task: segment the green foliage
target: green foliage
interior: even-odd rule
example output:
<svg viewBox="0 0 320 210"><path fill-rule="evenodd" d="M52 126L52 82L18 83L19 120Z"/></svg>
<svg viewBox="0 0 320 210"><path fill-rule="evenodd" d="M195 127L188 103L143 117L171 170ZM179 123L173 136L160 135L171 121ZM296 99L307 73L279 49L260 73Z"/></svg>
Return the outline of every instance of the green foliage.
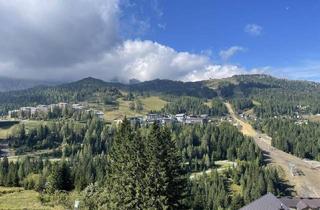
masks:
<svg viewBox="0 0 320 210"><path fill-rule="evenodd" d="M232 77L234 81L221 84L218 88L221 96L228 99L243 98L252 99L261 103L261 106L256 106L254 110L258 117L267 118L281 115L294 116L297 112L303 114L314 113L312 114L320 113L320 109L317 102L320 100L320 84L318 83L303 81L294 81L279 79L265 75L241 75ZM303 109L300 107L306 107Z"/></svg>
<svg viewBox="0 0 320 210"><path fill-rule="evenodd" d="M249 109L253 108L253 103L251 99L243 98L236 98L231 101L233 106L234 106L237 112L241 112L246 110Z"/></svg>
<svg viewBox="0 0 320 210"><path fill-rule="evenodd" d="M228 123L224 123L218 126L210 124L204 125L176 126L173 130L173 137L177 144L177 146L181 153L184 162L188 163L189 170L194 171L200 171L214 167L214 161L219 160L227 160L233 161L237 159L251 161L258 160L258 162L262 162L262 157L261 152L251 139L243 136L235 127Z"/></svg>
<svg viewBox="0 0 320 210"><path fill-rule="evenodd" d="M73 189L73 185L70 168L68 166L66 163L67 162L62 161L61 163L54 164L51 169L51 171L47 180L46 192L53 193L56 191L69 191Z"/></svg>
<svg viewBox="0 0 320 210"><path fill-rule="evenodd" d="M183 174L182 164L175 148L175 146L170 137L170 133L166 129L162 129L156 125L152 126L147 135L143 137L138 130L133 130L126 119L118 131L114 140L108 162L109 164L107 180L105 186L105 191L101 195L103 203L99 204L108 209L179 209L183 207L181 202L185 195L186 180Z"/></svg>
<svg viewBox="0 0 320 210"><path fill-rule="evenodd" d="M163 112L172 114L185 113L192 115L197 115L206 114L212 116L221 116L226 114L227 110L223 103L220 100L216 99L212 101L212 108L204 104L204 100L198 99L200 98L190 97L179 97L178 99L174 99L172 102L167 104L162 110Z"/></svg>
<svg viewBox="0 0 320 210"><path fill-rule="evenodd" d="M268 134L272 137L272 145L286 152L291 153L301 158L305 158L314 159L320 160L320 143L319 139L320 131L320 124L311 122L304 123L298 124L293 120L287 119L267 119L255 125Z"/></svg>

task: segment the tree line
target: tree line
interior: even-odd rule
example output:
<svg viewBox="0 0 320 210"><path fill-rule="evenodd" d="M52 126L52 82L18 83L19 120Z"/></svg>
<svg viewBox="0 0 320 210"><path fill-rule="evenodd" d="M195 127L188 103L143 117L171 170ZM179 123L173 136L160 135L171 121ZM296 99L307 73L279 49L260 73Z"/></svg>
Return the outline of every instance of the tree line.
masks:
<svg viewBox="0 0 320 210"><path fill-rule="evenodd" d="M277 148L284 151L295 155L301 158L307 158L311 159L320 160L320 142L319 138L320 132L320 123L309 122L307 121L299 123L291 119L276 119L267 119L256 123L255 127L265 132L272 137L272 145Z"/></svg>

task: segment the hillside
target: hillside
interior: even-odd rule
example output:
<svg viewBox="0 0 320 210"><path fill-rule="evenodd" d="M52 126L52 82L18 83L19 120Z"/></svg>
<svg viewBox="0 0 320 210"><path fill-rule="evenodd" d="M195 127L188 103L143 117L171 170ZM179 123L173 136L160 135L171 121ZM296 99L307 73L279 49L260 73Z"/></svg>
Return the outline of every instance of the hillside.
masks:
<svg viewBox="0 0 320 210"><path fill-rule="evenodd" d="M45 85L55 85L58 83L54 82L44 81L35 80L19 79L15 79L3 77L0 77L0 92L12 91L17 90L21 90L31 88L36 86Z"/></svg>
<svg viewBox="0 0 320 210"><path fill-rule="evenodd" d="M254 112L261 117L267 117L281 115L291 116L297 113L304 114L315 114L320 113L318 102L320 99L320 84L318 83L306 81L299 81L276 78L268 75L238 75L226 79L202 81L205 85L217 91L220 96L228 100L240 100L244 101L248 99L252 101L258 102L261 106L255 106ZM303 111L300 107L304 107Z"/></svg>
<svg viewBox="0 0 320 210"><path fill-rule="evenodd" d="M4 92L0 94L0 113L23 106L32 106L38 104L46 104L57 103L62 101L67 102L84 102L105 103L114 102L121 96L121 92L134 92L140 94L171 96L191 96L203 98L212 98L217 95L215 91L207 87L200 82L185 82L165 80L156 80L138 83L139 84L126 84L107 82L97 79L89 77L78 81L55 86L40 86L24 90Z"/></svg>
<svg viewBox="0 0 320 210"><path fill-rule="evenodd" d="M265 75L242 75L224 79L195 82L183 82L167 80L155 80L137 83L125 84L108 82L90 77L77 81L51 87L47 86L36 87L24 90L4 92L0 94L1 111L5 114L6 110L22 106L62 102L75 103L80 102L85 107L79 111L65 107L37 115L17 117L21 122L12 126L5 126L0 130L2 138L2 154L11 156L0 160L0 179L0 186L10 190L20 186L19 191L11 194L0 195L0 198L28 196L28 205L35 203L34 198L38 195L42 200L38 205L70 208L75 199L79 199L82 205L96 209L100 206L108 205L106 197L118 192L127 193L117 183L118 177L123 177L130 182L135 179L145 189L153 184L154 180L144 176L149 173L151 177L159 174L158 166L167 167L168 162L173 163L175 171L173 177L184 178L177 182L177 186L186 186L188 176L191 193L186 202L194 209L237 209L269 191L279 195L292 195L291 188L286 181L290 175L287 163L276 157L287 151L283 156L305 171L305 176L296 178L299 182L290 182L297 190L298 195L310 195L312 183L307 185L310 192L303 189L304 183L309 183L311 169L307 169L308 165L301 165L303 161L294 156L319 160L320 148L316 146L318 126L299 127L279 122L278 126L284 132L271 132L274 122L264 121L278 114L287 119L301 109L298 104L306 106L305 113L311 112L319 100L319 84L309 82L284 80ZM236 113L233 108L239 112L244 112L258 117L254 126L250 125L251 121ZM260 131L276 137L274 139L268 138L268 146L257 144L262 140ZM98 110L104 113L104 118L98 118L84 113L90 109ZM149 112L162 119L152 126L147 119ZM291 128L302 135L286 141L287 131L295 135ZM265 158L266 148L270 150L272 165ZM173 115L185 113L185 120L178 121ZM230 163L235 167L221 166L217 163ZM304 139L305 148L301 150L300 139ZM288 142L288 148L281 147L283 141ZM4 202L5 207L13 205L9 202ZM132 174L145 179L135 178L131 179ZM128 120L119 125L125 116ZM295 125L296 120L287 121ZM160 125L166 125L170 129L165 129ZM78 193L84 196L74 198ZM164 172L163 180L168 180ZM110 191L109 186L117 187ZM306 135L313 132L314 136ZM168 154L163 157L158 154ZM112 173L106 173L109 168ZM126 186L136 186L130 183ZM181 194L186 189L181 188ZM282 169L274 166L279 165Z"/></svg>

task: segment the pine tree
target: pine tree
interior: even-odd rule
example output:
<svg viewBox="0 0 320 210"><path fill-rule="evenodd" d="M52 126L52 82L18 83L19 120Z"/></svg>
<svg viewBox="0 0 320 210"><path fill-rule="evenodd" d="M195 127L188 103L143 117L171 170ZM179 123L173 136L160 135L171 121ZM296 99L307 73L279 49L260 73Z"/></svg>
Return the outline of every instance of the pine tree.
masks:
<svg viewBox="0 0 320 210"><path fill-rule="evenodd" d="M146 168L146 160L144 156L144 145L140 134L132 129L129 121L125 119L116 134L115 138L111 147L111 151L108 160L109 165L108 170L107 180L105 185L106 189L102 196L102 200L103 208L110 209L142 209L144 189L146 188L144 181L144 175Z"/></svg>

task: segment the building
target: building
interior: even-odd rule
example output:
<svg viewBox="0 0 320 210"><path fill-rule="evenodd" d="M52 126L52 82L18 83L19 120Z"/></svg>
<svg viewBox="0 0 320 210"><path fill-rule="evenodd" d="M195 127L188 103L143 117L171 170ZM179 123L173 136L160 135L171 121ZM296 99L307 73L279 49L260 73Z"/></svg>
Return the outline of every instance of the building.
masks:
<svg viewBox="0 0 320 210"><path fill-rule="evenodd" d="M188 124L203 124L207 122L209 120L206 118L194 116L187 116L185 120L185 123Z"/></svg>
<svg viewBox="0 0 320 210"><path fill-rule="evenodd" d="M175 118L174 118L170 116L164 116L163 118L162 116L161 123L162 124L164 125L169 124L175 122Z"/></svg>
<svg viewBox="0 0 320 210"><path fill-rule="evenodd" d="M204 119L197 117L193 116L189 116L185 119L185 123L188 124L195 124L199 123L202 124L203 120Z"/></svg>
<svg viewBox="0 0 320 210"><path fill-rule="evenodd" d="M48 112L49 108L47 105L38 105L36 108L37 111L42 112Z"/></svg>
<svg viewBox="0 0 320 210"><path fill-rule="evenodd" d="M151 124L157 122L155 123L160 123L162 119L162 117L158 114L147 114L146 119L146 123Z"/></svg>
<svg viewBox="0 0 320 210"><path fill-rule="evenodd" d="M184 113L180 113L182 114L176 114L175 116L178 122L185 122L186 116L186 114Z"/></svg>
<svg viewBox="0 0 320 210"><path fill-rule="evenodd" d="M271 193L269 193L265 195L249 204L239 210L290 210L290 208L288 207L283 203L276 197Z"/></svg>
<svg viewBox="0 0 320 210"><path fill-rule="evenodd" d="M320 210L320 198L312 198L290 197L282 197L278 198L273 195L272 193L269 193L256 200L242 208L239 210L288 210L292 209L297 210Z"/></svg>
<svg viewBox="0 0 320 210"><path fill-rule="evenodd" d="M133 126L138 125L142 125L143 121L143 117L142 116L139 116L135 117L131 117L127 119L129 120L131 125Z"/></svg>
<svg viewBox="0 0 320 210"><path fill-rule="evenodd" d="M80 111L84 109L84 106L80 104L72 104L72 108L75 110L79 110Z"/></svg>
<svg viewBox="0 0 320 210"><path fill-rule="evenodd" d="M58 107L61 109L63 109L67 107L68 105L68 103L63 102L59 102L61 103L58 103Z"/></svg>
<svg viewBox="0 0 320 210"><path fill-rule="evenodd" d="M19 116L19 110L12 110L8 112L9 118L18 118Z"/></svg>

